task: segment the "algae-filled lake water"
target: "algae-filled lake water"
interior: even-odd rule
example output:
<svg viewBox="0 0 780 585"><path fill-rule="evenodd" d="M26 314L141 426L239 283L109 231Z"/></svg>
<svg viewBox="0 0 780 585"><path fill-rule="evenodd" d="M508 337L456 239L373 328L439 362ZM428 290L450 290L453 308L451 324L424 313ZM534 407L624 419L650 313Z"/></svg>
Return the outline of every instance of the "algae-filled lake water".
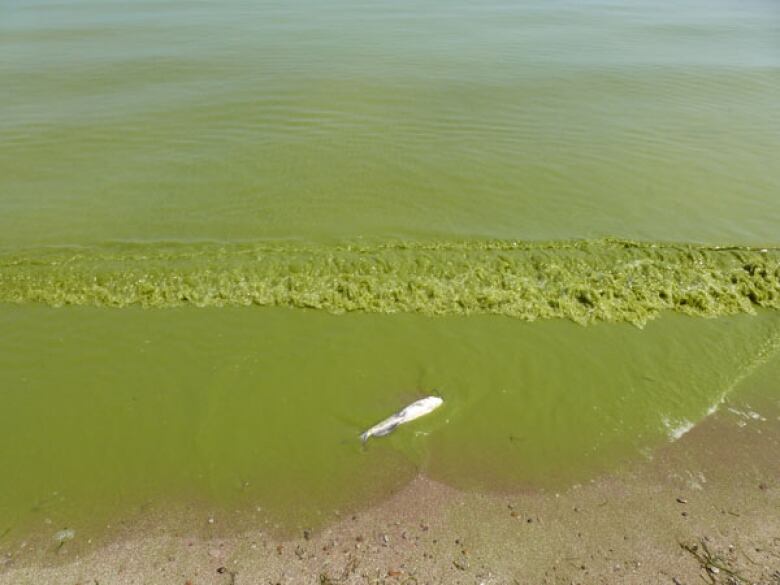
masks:
<svg viewBox="0 0 780 585"><path fill-rule="evenodd" d="M461 488L493 491L558 488L642 458L711 414L769 361L780 360L780 9L775 1L487 2L247 2L7 0L0 6L0 402L0 542L71 527L81 537L117 520L185 503L201 518L216 510L237 512L236 525L262 514L284 528L315 524L340 511L366 506L420 473ZM362 448L358 433L411 401L432 392L446 400L438 411Z"/></svg>

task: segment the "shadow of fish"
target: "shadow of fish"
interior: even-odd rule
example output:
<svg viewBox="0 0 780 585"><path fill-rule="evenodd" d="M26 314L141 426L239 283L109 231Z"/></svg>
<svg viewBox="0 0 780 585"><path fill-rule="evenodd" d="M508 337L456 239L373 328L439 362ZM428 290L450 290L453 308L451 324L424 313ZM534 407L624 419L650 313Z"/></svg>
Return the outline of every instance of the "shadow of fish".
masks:
<svg viewBox="0 0 780 585"><path fill-rule="evenodd" d="M443 399L437 396L428 396L428 397L418 400L407 406L403 409L365 431L360 436L362 443L364 443L371 437L379 437L386 436L399 426L428 414L432 412L443 404Z"/></svg>

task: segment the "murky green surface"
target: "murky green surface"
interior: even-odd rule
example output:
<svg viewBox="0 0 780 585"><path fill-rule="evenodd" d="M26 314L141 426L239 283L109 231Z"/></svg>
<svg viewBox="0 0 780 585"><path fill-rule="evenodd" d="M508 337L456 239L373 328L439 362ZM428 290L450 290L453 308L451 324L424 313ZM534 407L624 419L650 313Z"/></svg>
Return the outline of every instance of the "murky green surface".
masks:
<svg viewBox="0 0 780 585"><path fill-rule="evenodd" d="M565 485L645 452L704 417L744 376L773 356L780 343L780 322L776 313L707 319L668 315L641 330L628 324L583 327L560 319L534 323L494 316L440 317L358 314L335 316L319 311L277 309L195 308L165 310L23 307L4 306L0 311L4 334L0 348L0 382L3 392L1 457L8 471L0 489L0 514L5 522L80 526L116 510L133 511L167 497L197 501L232 510L239 504L297 523L311 522L377 497L420 471L453 484L491 490ZM361 449L358 433L403 405L435 389L446 404L437 412Z"/></svg>
<svg viewBox="0 0 780 585"><path fill-rule="evenodd" d="M5 0L0 7L0 457L0 540L68 526L88 535L94 526L169 502L197 502L200 509L261 509L284 522L307 523L374 500L420 471L456 486L500 490L567 484L644 455L703 418L729 391L749 386L752 373L777 358L780 293L780 100L779 10L775 2L446 2L146 2ZM443 409L361 449L358 432L434 388L446 399ZM762 397L777 391L770 383L761 385Z"/></svg>
<svg viewBox="0 0 780 585"><path fill-rule="evenodd" d="M219 2L67 0L4 0L0 15L0 107L0 175L3 179L0 244L77 243L123 240L396 237L477 237L543 240L609 236L654 240L761 243L778 241L780 172L776 160L780 145L780 48L777 31L780 10L774 0L631 1L479 2L433 0L298 2Z"/></svg>

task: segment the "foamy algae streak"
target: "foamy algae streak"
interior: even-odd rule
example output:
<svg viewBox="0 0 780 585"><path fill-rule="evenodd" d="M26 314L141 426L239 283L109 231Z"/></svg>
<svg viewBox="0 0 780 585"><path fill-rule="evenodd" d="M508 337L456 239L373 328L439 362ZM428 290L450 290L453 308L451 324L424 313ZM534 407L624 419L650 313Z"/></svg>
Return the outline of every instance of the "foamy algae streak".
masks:
<svg viewBox="0 0 780 585"><path fill-rule="evenodd" d="M605 239L585 241L551 242L476 241L322 246L285 243L241 244L114 244L91 248L50 248L0 254L0 302L123 307L135 305L149 307L253 305L312 308L333 312L360 311L387 313L410 312L429 314L497 314L529 320L564 317L583 324L599 321L624 321L641 325L665 309L694 315L711 316L780 308L780 249L650 243Z"/></svg>

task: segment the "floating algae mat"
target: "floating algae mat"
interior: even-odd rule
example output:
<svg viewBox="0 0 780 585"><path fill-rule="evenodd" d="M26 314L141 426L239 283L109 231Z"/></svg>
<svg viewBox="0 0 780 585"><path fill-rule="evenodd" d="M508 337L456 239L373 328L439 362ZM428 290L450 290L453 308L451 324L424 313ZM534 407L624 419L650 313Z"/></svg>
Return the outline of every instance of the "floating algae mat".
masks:
<svg viewBox="0 0 780 585"><path fill-rule="evenodd" d="M70 304L121 307L131 305L150 307L251 305L317 308L337 313L357 310L385 313L465 314L490 313L527 319L563 317L582 323L597 321L626 321L641 325L665 308L706 317L752 311L758 307L780 309L780 249L637 243L617 240L539 243L488 241L383 244L379 245L309 246L285 244L182 245L118 245L96 249L48 249L0 256L0 302L40 302L55 306Z"/></svg>
<svg viewBox="0 0 780 585"><path fill-rule="evenodd" d="M640 329L624 323L583 327L561 319L533 323L493 316L333 315L320 311L231 308L134 309L112 310L90 307L51 308L32 304L0 307L0 386L4 402L0 415L0 456L6 470L0 481L0 526L12 528L8 540L28 532L69 528L89 535L96 527L173 502L196 504L195 516L238 511L245 522L259 509L282 526L312 525L380 498L420 472L457 486L492 490L566 485L663 443L707 415L744 375L772 356L780 329L775 312L700 320L670 313ZM358 435L369 425L434 388L446 399L442 409L362 447Z"/></svg>

